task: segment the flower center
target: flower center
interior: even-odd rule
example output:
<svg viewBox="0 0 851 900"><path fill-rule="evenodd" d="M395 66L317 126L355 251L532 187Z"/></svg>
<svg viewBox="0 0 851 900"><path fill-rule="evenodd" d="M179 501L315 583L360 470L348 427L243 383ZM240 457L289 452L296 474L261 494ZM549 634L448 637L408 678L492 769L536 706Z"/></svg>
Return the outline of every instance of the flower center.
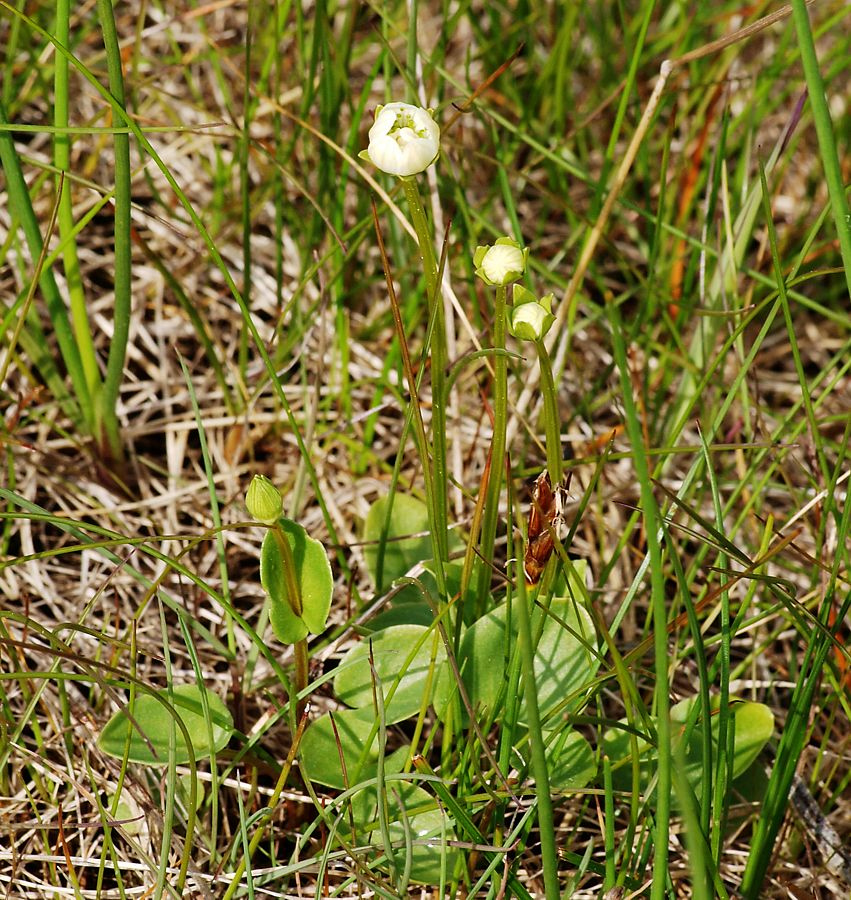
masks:
<svg viewBox="0 0 851 900"><path fill-rule="evenodd" d="M396 115L394 123L387 134L394 136L398 143L402 145L412 139L417 137L421 138L428 137L425 129L417 129L412 114L405 112L401 112ZM407 135L405 132L411 132Z"/></svg>

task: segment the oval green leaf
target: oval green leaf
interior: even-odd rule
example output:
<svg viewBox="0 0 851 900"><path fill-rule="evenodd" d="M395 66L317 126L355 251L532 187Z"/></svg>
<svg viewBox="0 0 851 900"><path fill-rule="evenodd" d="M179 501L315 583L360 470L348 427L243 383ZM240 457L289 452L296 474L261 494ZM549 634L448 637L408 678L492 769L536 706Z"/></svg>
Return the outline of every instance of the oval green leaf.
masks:
<svg viewBox="0 0 851 900"><path fill-rule="evenodd" d="M423 693L429 683L434 684L436 677L446 658L444 648L437 632L421 625L406 624L389 627L375 633L352 648L341 661L333 683L336 696L351 707L374 709L374 680L370 662L370 648L375 672L380 682L385 700L385 718L388 723L398 722L417 713L423 703L429 705L431 697L424 698Z"/></svg>
<svg viewBox="0 0 851 900"><path fill-rule="evenodd" d="M731 723L734 729L733 778L737 778L748 770L770 738L774 729L774 716L770 708L760 703L730 699ZM604 750L613 761L613 781L617 789L627 790L631 789L630 735L622 728L610 728L603 735ZM691 731L684 754L686 778L696 792L703 778L702 749L704 723L699 720ZM699 700L690 696L670 709L675 749L683 740L690 711ZM654 747L642 739L638 739L638 749L640 756L641 790L646 789L656 762L656 755ZM719 716L713 713L710 717L712 754L714 758L718 751ZM717 712L719 699L716 695L712 699L712 709Z"/></svg>
<svg viewBox="0 0 851 900"><path fill-rule="evenodd" d="M459 857L459 851L449 843L457 840L452 820L425 789L415 784L394 779L386 782L386 797L390 842L389 854L378 825L376 791L371 787L359 795L353 807L359 829L369 831L369 843L376 848L378 867L386 871L388 867L384 861L391 852L398 870L403 870L407 864L407 845L411 846L410 879L421 884L435 885L441 882L441 869L445 865L445 878L451 878Z"/></svg>
<svg viewBox="0 0 851 900"><path fill-rule="evenodd" d="M565 729L547 749L546 753L547 757L550 787L555 790L565 791L582 789L590 783L597 771L597 764L594 751L588 741L576 731Z"/></svg>
<svg viewBox="0 0 851 900"><path fill-rule="evenodd" d="M732 724L734 728L733 771L731 777L736 778L749 768L773 734L774 726L774 715L769 707L761 703L731 699ZM686 752L687 776L693 787L699 784L702 777L702 765L701 748L704 723L698 722L691 734ZM677 703L671 710L671 719L675 729L675 741L677 725L685 726L691 710L699 698L691 697ZM710 717L711 740L714 755L717 751L720 719L713 713ZM713 710L717 711L720 699L714 695L711 703Z"/></svg>
<svg viewBox="0 0 851 900"><path fill-rule="evenodd" d="M371 710L341 710L330 714L325 714L312 722L303 734L299 750L299 765L305 777L314 782L341 790L357 784L362 780L375 777L378 758L378 736ZM385 757L384 772L398 772L402 770L408 751L406 746ZM341 764L340 755L341 750L345 766L345 773Z"/></svg>
<svg viewBox="0 0 851 900"><path fill-rule="evenodd" d="M280 524L291 546L296 570L296 581L299 587L303 609L299 617L288 602L282 555L273 532L269 530L264 538L261 550L260 569L261 582L270 599L270 620L274 633L281 642L291 644L303 640L309 633L318 634L324 630L330 608L333 590L333 580L329 561L323 545L318 541L310 537L302 526L288 519L281 519Z"/></svg>
<svg viewBox="0 0 851 900"><path fill-rule="evenodd" d="M174 687L171 698L167 689L158 690L155 696L147 693L137 695L132 710L121 710L110 718L97 741L99 746L105 753L123 760L129 736L129 761L152 765L166 765L169 761L169 739L174 733L175 759L177 764L185 764L192 760L183 735L175 720L175 715L183 722L189 735L195 760L220 751L226 746L233 732L233 721L230 713L220 698L200 685L190 684Z"/></svg>
<svg viewBox="0 0 851 900"><path fill-rule="evenodd" d="M561 728L561 713L577 709L583 701L580 691L592 681L599 665L598 658L591 648L595 645L596 635L590 614L572 596L551 600L535 655L535 676L541 717L546 727ZM507 674L509 653L517 638L517 617L512 615L509 636L509 611L505 602L472 624L461 639L458 663L467 692L474 709L492 712L497 701ZM448 666L442 669L436 687L434 704L438 715L444 716L455 688L454 676ZM582 570L577 569L577 577L582 577ZM521 722L526 720L521 712Z"/></svg>
<svg viewBox="0 0 851 900"><path fill-rule="evenodd" d="M392 496L392 508L388 517L388 509L391 499L390 495L380 498L372 504L365 520L364 537L365 542L364 553L368 569L377 591L381 591L394 580L404 575L418 564L432 558L433 554L427 507L421 500L398 492ZM449 533L449 550L453 552L463 546L454 531ZM383 545L383 558L380 552Z"/></svg>

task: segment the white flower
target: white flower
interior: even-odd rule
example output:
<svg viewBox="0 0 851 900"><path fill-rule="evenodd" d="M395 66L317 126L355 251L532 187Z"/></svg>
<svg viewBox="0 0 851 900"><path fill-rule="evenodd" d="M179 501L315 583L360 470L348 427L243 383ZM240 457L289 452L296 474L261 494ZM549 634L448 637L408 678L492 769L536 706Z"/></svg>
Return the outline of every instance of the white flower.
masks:
<svg viewBox="0 0 851 900"><path fill-rule="evenodd" d="M385 173L402 177L408 177L423 171L436 160L439 150L440 130L428 110L398 101L377 109L374 123L370 129L368 149L360 155Z"/></svg>
<svg viewBox="0 0 851 900"><path fill-rule="evenodd" d="M554 294L550 293L539 299L521 285L515 285L513 296L514 304L510 314L510 330L518 338L524 340L537 341L543 338L555 320L554 316L551 311Z"/></svg>
<svg viewBox="0 0 851 900"><path fill-rule="evenodd" d="M508 237L500 237L493 246L478 246L474 255L474 264L476 268L476 274L484 280L487 284L504 286L518 279L525 271L528 249L522 248L518 242Z"/></svg>

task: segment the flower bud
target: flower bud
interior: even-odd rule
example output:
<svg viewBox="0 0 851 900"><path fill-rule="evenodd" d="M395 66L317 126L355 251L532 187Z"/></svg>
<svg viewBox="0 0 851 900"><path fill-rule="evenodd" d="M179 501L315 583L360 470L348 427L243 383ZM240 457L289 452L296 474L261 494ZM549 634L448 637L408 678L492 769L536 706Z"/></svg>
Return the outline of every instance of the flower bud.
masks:
<svg viewBox="0 0 851 900"><path fill-rule="evenodd" d="M513 306L510 312L509 327L512 333L519 339L523 340L538 341L544 337L555 320L555 316L551 313L552 303L554 298L552 292L539 299L521 285L515 285L513 292Z"/></svg>
<svg viewBox="0 0 851 900"><path fill-rule="evenodd" d="M525 270L528 253L528 248L522 248L518 242L508 237L501 237L491 246L477 246L474 256L474 262L476 269L476 274L489 285L505 286L521 277Z"/></svg>
<svg viewBox="0 0 851 900"><path fill-rule="evenodd" d="M260 523L271 526L277 523L281 516L283 508L282 498L279 491L267 476L255 475L250 483L245 500L246 507L250 515Z"/></svg>
<svg viewBox="0 0 851 900"><path fill-rule="evenodd" d="M369 132L369 145L366 151L361 152L360 157L369 161L383 172L400 177L409 177L423 171L436 160L439 152L440 131L429 110L401 102L395 102L377 108L375 120Z"/></svg>

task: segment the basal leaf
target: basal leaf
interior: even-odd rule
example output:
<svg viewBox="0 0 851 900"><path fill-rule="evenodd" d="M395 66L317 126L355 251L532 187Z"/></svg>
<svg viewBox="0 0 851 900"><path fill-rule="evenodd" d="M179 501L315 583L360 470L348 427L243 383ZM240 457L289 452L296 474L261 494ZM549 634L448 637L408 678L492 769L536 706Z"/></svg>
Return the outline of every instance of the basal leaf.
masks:
<svg viewBox="0 0 851 900"><path fill-rule="evenodd" d="M340 710L330 714L326 714L313 721L304 732L299 749L299 765L305 777L314 782L340 790L357 785L361 780L375 778L378 755L378 740L377 731L374 727L374 716L371 710ZM401 772L408 751L408 747L403 747L386 757L384 765L385 772ZM340 757L341 750L345 766L344 770Z"/></svg>
<svg viewBox="0 0 851 900"><path fill-rule="evenodd" d="M374 709L374 678L370 663L370 654L384 695L386 722L397 722L416 714L423 702L423 693L432 672L432 685L446 657L437 631L420 625L405 624L390 627L375 633L352 648L341 661L334 682L336 696L350 706ZM430 703L430 697L425 699L426 706Z"/></svg>
<svg viewBox="0 0 851 900"><path fill-rule="evenodd" d="M171 698L167 689L157 691L155 696L146 693L138 694L131 710L122 710L113 715L102 731L98 741L99 747L111 756L123 759L129 735L129 751L127 755L130 761L152 765L166 765L169 761L169 740L174 733L175 759L179 765L190 762L190 755L182 732L175 722L175 715L183 722L189 734L196 761L221 750L226 746L233 732L233 723L231 714L217 695L196 684L188 684L175 687ZM205 714L204 704L205 697L209 715L209 722Z"/></svg>

